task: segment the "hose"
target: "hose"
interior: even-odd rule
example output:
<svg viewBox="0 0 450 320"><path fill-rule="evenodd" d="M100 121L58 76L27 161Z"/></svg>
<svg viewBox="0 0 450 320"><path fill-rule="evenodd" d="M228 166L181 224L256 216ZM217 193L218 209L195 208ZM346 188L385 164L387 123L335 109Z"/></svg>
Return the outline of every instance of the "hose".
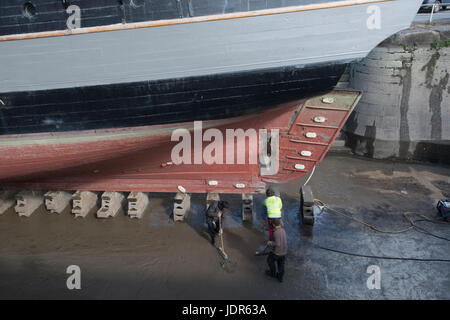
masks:
<svg viewBox="0 0 450 320"><path fill-rule="evenodd" d="M318 199L314 199L314 203L320 207L322 207L320 214L322 213L324 208L325 208L329 211L340 215L357 222L373 230L381 233L392 234L398 234L406 232L411 230L415 228L421 232L425 233L442 240L450 241L450 239L436 235L423 228L416 225L415 222L424 221L435 223L437 223L424 215L409 211L404 213L403 214L404 218L408 221L410 225L406 228L400 230L394 231L390 231L382 230L373 225L339 211L332 208L322 201ZM412 214L422 217L422 219L414 221L408 217Z"/></svg>
<svg viewBox="0 0 450 320"><path fill-rule="evenodd" d="M450 263L450 259L435 259L431 258L427 259L419 258L399 257L383 256L378 256L366 255L348 252L330 248L324 247L314 243L312 243L313 246L318 248L324 250L341 254L359 257L369 258L373 259L392 260L410 261L429 262L445 262Z"/></svg>
<svg viewBox="0 0 450 320"><path fill-rule="evenodd" d="M322 207L319 216L326 209L331 212L338 214L363 225L377 232L388 234L399 234L404 233L413 229L416 229L416 231L421 232L442 240L450 241L450 239L436 235L423 228L416 225L415 222L425 221L433 223L442 223L433 220L423 215L410 211L403 213L403 215L410 225L404 229L392 231L382 230L373 225L361 220L348 215L347 214L332 208L324 202L318 199L314 199L314 203L320 207ZM313 246L323 250L346 255L360 257L377 259L409 261L430 262L450 262L450 259L432 259L410 258L401 257L381 256L366 255L349 252L331 248L324 247L315 243L312 243ZM415 214L423 218L423 219L414 221L409 218L409 214ZM316 167L313 167L311 173L306 181L303 185L304 186L308 183L314 174Z"/></svg>
<svg viewBox="0 0 450 320"><path fill-rule="evenodd" d="M450 241L450 239L436 235L416 225L415 222L424 221L435 223L438 223L432 220L427 217L417 213L413 212L405 212L403 215L408 221L411 225L406 228L395 231L390 231L382 230L368 223L361 220L348 215L340 211L336 210L332 208L322 201L318 199L314 199L315 204L322 208L320 214L323 212L324 208L328 209L327 210L340 215L357 222L375 231L387 234L398 234L406 232L415 229L419 232L421 232L442 240ZM437 259L431 258L427 259L419 258L399 257L385 256L378 256L359 254L326 247L324 247L315 243L312 243L313 246L318 248L324 250L341 254L359 257L388 260L414 261L425 262L450 262L450 259ZM416 214L424 219L414 221L408 217L411 214Z"/></svg>
<svg viewBox="0 0 450 320"><path fill-rule="evenodd" d="M383 233L392 234L398 234L406 232L411 230L415 227L414 226L413 222L406 216L411 213L413 212L410 212L404 213L404 217L410 222L410 226L406 228L396 231L390 231L382 230L373 225L348 215L340 211L336 210L332 208L322 201L318 199L314 199L314 203L320 207L322 207L322 210L320 214L322 213L323 209L324 208L325 208L329 211L340 215L357 222L375 231Z"/></svg>

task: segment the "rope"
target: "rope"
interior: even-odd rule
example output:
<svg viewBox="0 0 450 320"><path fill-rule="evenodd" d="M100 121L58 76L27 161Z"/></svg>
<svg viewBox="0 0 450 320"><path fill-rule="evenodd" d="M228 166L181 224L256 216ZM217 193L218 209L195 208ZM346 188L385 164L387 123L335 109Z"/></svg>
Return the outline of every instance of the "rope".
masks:
<svg viewBox="0 0 450 320"><path fill-rule="evenodd" d="M316 166L314 166L308 178L304 184L302 185L304 186L309 182L313 175L315 171Z"/></svg>

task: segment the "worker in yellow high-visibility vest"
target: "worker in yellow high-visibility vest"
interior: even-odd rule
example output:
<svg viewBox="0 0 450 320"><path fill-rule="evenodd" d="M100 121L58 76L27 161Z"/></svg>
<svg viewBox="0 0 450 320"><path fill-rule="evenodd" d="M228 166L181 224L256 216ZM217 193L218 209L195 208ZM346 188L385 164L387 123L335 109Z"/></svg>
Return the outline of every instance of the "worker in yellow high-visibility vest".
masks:
<svg viewBox="0 0 450 320"><path fill-rule="evenodd" d="M266 208L267 215L269 228L269 240L273 242L273 223L271 223L275 220L280 220L280 224L282 227L282 203L281 198L275 196L275 192L270 188L268 188L266 192L267 197L264 202L264 205Z"/></svg>

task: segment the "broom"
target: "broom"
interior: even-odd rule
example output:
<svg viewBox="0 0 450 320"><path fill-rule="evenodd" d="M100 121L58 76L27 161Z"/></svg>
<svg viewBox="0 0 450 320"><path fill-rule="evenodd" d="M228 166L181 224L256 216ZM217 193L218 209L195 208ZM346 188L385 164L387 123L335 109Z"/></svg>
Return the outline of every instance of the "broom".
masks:
<svg viewBox="0 0 450 320"><path fill-rule="evenodd" d="M223 236L223 232L221 220L221 214L219 217L220 233L221 245L218 249L219 253L220 253L224 260L228 260L228 256L225 251L224 249Z"/></svg>

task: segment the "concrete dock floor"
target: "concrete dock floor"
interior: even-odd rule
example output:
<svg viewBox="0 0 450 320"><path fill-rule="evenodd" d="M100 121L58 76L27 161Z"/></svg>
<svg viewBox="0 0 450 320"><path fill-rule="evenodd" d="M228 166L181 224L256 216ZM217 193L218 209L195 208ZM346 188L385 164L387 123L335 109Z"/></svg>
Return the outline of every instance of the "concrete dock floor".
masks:
<svg viewBox="0 0 450 320"><path fill-rule="evenodd" d="M231 261L225 264L215 248L210 245L204 224L205 195L192 195L192 210L185 223L172 223L169 217L173 194L151 194L150 203L142 220L130 219L122 213L111 219L101 220L95 218L92 211L86 219L74 219L68 210L59 215L46 213L43 206L29 218L19 217L11 210L0 217L0 299L59 299L264 299L450 299L450 263L374 259L334 253L316 247L321 246L364 255L436 259L450 259L449 242L414 230L400 234L387 234L379 233L341 216L326 211L319 215L314 227L301 226L298 215L298 190L305 178L277 188L284 202L284 221L289 240L289 255L287 260L285 281L281 284L265 275L266 265L265 257L254 257L254 251L265 241L264 220L262 216L262 194L255 197L257 214L253 223L243 224L240 218L240 195L222 196L233 205L225 221L225 248ZM450 197L450 167L377 161L330 153L316 171L310 183L316 196L334 208L370 223L381 229L394 230L403 229L409 225L402 214L408 211L414 211L432 219L438 218L435 206L437 199ZM81 267L81 290L67 290L67 269L71 264ZM433 223L421 221L417 225L439 236L450 238L450 223ZM366 272L371 264L380 268L381 289L368 289L367 280L372 275Z"/></svg>

